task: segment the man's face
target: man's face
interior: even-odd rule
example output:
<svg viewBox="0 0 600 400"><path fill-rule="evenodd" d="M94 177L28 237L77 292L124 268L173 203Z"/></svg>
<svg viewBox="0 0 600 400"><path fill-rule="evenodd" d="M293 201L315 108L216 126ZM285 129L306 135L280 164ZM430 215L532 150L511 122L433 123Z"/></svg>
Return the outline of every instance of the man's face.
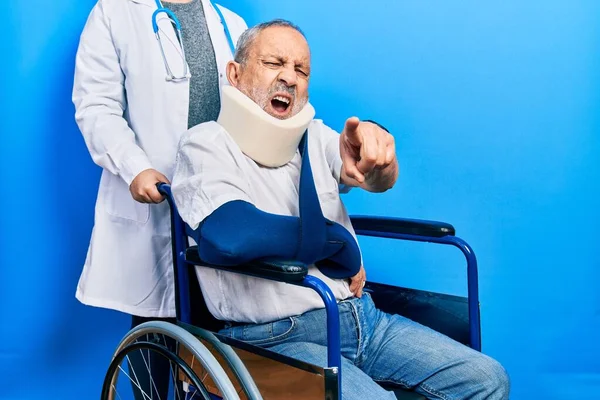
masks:
<svg viewBox="0 0 600 400"><path fill-rule="evenodd" d="M297 30L287 27L275 26L264 29L251 43L247 60L244 65L234 64L235 70L228 71L231 84L248 96L269 114L279 119L287 119L297 114L304 106L308 99L308 86L310 70L310 53L308 44L303 36Z"/></svg>

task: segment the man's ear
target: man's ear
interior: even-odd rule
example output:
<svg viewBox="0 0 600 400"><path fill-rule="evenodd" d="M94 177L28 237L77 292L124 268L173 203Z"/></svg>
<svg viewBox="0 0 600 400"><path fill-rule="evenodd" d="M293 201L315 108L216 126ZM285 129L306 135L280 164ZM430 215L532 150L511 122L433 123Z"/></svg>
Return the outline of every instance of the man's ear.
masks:
<svg viewBox="0 0 600 400"><path fill-rule="evenodd" d="M241 69L241 65L238 63L234 61L229 61L226 66L226 75L228 80L231 85L237 88L239 82Z"/></svg>

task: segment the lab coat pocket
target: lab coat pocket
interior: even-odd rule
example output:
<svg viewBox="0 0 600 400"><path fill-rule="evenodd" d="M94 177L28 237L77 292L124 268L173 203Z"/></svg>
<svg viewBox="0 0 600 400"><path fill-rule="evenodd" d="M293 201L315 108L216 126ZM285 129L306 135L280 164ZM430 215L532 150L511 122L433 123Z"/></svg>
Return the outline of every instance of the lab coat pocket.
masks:
<svg viewBox="0 0 600 400"><path fill-rule="evenodd" d="M118 176L111 173L105 172L106 176L106 187L104 191L104 199L106 212L113 217L133 221L144 225L149 219L149 205L137 202L133 198L125 181Z"/></svg>

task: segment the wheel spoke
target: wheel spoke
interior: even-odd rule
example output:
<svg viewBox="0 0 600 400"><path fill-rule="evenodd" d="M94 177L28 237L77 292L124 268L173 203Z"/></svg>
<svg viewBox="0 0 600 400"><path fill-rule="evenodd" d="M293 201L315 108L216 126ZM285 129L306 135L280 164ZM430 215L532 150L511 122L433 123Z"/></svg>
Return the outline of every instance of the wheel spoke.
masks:
<svg viewBox="0 0 600 400"><path fill-rule="evenodd" d="M153 378L151 371L150 353L150 349L146 350L148 351L148 362L144 356L143 350L140 349L144 363L146 366L150 379L152 385L157 394L158 398L158 400L162 400L159 392ZM153 393L151 389L151 394Z"/></svg>
<svg viewBox="0 0 600 400"><path fill-rule="evenodd" d="M170 363L170 369L171 375L173 379L173 383L175 390L176 397L181 400L181 396L179 390L179 386L177 378L175 376L175 372L172 366L173 363ZM179 372L180 371L176 372L179 373Z"/></svg>
<svg viewBox="0 0 600 400"><path fill-rule="evenodd" d="M153 399L149 396L147 394L141 387L135 373L135 371L132 367L133 374L136 380L134 381L121 366L117 367L122 371L124 375L128 377L133 384L139 389L143 396L149 400ZM129 365L131 365L129 360L129 356L126 356Z"/></svg>

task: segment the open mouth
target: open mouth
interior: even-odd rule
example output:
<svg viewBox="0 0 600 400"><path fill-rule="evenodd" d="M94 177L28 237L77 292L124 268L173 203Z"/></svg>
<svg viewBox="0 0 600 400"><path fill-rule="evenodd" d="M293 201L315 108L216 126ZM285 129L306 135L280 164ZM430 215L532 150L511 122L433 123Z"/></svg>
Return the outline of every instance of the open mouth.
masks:
<svg viewBox="0 0 600 400"><path fill-rule="evenodd" d="M276 114L281 115L285 115L291 108L291 98L283 95L277 95L272 98L270 103L272 108Z"/></svg>

